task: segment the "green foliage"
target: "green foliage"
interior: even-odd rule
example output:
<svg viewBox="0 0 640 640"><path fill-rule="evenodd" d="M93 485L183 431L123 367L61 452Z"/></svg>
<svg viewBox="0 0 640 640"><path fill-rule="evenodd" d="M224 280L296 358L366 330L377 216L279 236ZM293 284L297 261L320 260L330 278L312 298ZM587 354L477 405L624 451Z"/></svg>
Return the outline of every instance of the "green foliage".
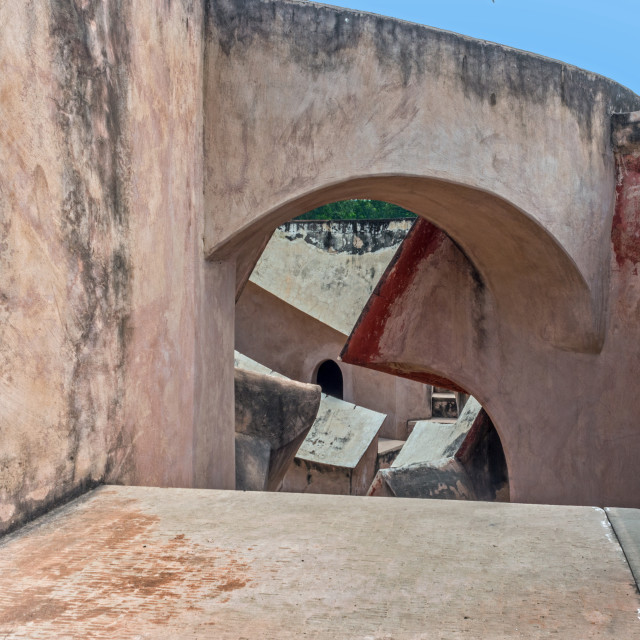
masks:
<svg viewBox="0 0 640 640"><path fill-rule="evenodd" d="M405 218L417 217L412 213L396 205L391 204L387 202L362 199L339 201L334 203L328 204L308 212L295 219L302 220L351 220L374 219Z"/></svg>

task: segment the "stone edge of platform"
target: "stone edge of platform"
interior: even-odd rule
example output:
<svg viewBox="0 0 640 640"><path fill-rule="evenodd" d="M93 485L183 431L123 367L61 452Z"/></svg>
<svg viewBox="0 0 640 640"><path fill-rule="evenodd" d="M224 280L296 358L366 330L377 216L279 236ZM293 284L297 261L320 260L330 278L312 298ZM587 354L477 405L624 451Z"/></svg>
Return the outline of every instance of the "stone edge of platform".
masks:
<svg viewBox="0 0 640 640"><path fill-rule="evenodd" d="M639 593L640 593L640 509L624 508L614 508L606 507L605 512L614 531L631 571Z"/></svg>

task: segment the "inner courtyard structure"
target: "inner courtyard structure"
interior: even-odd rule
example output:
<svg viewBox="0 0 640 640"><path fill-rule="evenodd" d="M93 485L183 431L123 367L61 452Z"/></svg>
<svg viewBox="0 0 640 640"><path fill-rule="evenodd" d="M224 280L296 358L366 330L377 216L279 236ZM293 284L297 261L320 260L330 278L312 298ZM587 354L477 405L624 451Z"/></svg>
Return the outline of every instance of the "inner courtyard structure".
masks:
<svg viewBox="0 0 640 640"><path fill-rule="evenodd" d="M395 638L634 638L640 634L640 396L637 392L640 351L640 96L613 81L558 61L430 27L304 0L52 0L0 3L0 613L0 630L6 638ZM304 309L312 294L288 296L305 279L293 270L261 272L272 238L295 251L332 231L297 222L295 218L322 205L355 198L389 202L418 216L376 244L388 257L365 270L351 302ZM346 253L326 239L317 258L327 266L347 257L354 273L372 235L364 224L341 231L352 247ZM309 346L316 339L314 353L292 349L285 337L306 328ZM326 373L329 361L342 374L342 394ZM321 287L337 278L308 273ZM301 325L274 319L309 316ZM351 410L357 420L335 419Z"/></svg>

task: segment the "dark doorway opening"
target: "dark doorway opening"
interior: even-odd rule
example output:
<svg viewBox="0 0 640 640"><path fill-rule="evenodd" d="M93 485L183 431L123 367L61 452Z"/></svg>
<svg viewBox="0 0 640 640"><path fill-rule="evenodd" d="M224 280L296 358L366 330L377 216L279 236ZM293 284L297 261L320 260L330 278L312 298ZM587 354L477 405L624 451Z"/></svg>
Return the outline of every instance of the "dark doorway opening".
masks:
<svg viewBox="0 0 640 640"><path fill-rule="evenodd" d="M327 360L320 365L317 374L317 383L321 388L323 393L343 400L343 377L339 365L331 360Z"/></svg>

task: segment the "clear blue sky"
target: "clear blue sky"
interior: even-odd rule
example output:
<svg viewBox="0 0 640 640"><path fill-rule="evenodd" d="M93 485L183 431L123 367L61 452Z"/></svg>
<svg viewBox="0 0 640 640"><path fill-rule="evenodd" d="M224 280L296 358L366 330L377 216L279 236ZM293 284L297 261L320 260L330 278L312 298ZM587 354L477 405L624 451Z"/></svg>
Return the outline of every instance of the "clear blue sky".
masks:
<svg viewBox="0 0 640 640"><path fill-rule="evenodd" d="M640 94L640 0L494 0L379 0L334 0L328 4L391 16L491 41L547 56L584 68L611 78Z"/></svg>

